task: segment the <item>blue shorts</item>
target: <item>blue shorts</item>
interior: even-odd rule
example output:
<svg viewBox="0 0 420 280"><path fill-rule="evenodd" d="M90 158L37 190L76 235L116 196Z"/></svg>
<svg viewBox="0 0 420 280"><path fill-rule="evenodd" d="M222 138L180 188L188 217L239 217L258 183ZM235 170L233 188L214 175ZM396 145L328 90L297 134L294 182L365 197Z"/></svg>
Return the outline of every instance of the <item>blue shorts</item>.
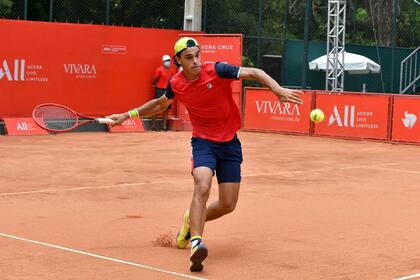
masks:
<svg viewBox="0 0 420 280"><path fill-rule="evenodd" d="M193 158L193 169L195 168L204 166L210 168L217 177L218 183L232 183L241 181L241 164L243 160L241 144L236 135L230 142L218 143L202 139L198 137L192 137L191 141Z"/></svg>

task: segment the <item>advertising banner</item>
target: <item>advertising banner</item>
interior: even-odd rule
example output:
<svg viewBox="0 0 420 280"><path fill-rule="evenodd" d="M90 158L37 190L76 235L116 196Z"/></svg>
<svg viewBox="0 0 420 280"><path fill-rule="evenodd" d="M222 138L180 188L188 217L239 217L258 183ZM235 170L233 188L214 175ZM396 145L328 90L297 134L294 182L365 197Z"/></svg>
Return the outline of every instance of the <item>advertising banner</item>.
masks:
<svg viewBox="0 0 420 280"><path fill-rule="evenodd" d="M316 107L324 111L325 119L322 123L315 124L314 129L314 134L318 135L339 136L353 138L364 138L386 140L388 139L389 104L390 96L365 95L357 94L358 95L348 94L343 95L331 94L318 94L316 96Z"/></svg>
<svg viewBox="0 0 420 280"><path fill-rule="evenodd" d="M116 27L95 25L6 20L0 20L0 37L4 39L0 47L0 117L13 117L30 116L33 108L41 103L51 102L65 105L85 115L100 116L127 111L144 103L154 97L152 85L152 76L155 69L161 65L163 54L173 55L173 46L181 30L169 30L145 28Z"/></svg>
<svg viewBox="0 0 420 280"><path fill-rule="evenodd" d="M200 45L201 51L201 62L218 62L216 61L224 62L238 66L242 65L242 34L194 34L193 37L197 40ZM233 97L241 113L241 102L242 83L239 79L232 82L232 91ZM182 120L189 120L189 115L184 105L178 102L178 110L177 108L178 117ZM190 36L192 35L181 34L180 37L185 36Z"/></svg>
<svg viewBox="0 0 420 280"><path fill-rule="evenodd" d="M392 141L415 142L420 143L420 126L418 122L418 118L420 117L420 97L401 97L395 96L394 99L393 111L392 126Z"/></svg>
<svg viewBox="0 0 420 280"><path fill-rule="evenodd" d="M277 131L299 133L309 134L310 130L310 119L309 117L313 95L308 93L300 95L303 101L303 105L289 104L282 104L276 96L271 91L267 89L245 88L245 94L244 129L263 131Z"/></svg>
<svg viewBox="0 0 420 280"><path fill-rule="evenodd" d="M112 127L110 125L109 127L109 131L112 132L144 132L144 129L142 121L140 118L136 118L134 119L128 118L130 119L126 119L121 125Z"/></svg>
<svg viewBox="0 0 420 280"><path fill-rule="evenodd" d="M33 120L34 119L27 117L29 118L3 118L3 119L6 129L7 134L12 136L19 135L44 135L48 134L48 132L40 128Z"/></svg>

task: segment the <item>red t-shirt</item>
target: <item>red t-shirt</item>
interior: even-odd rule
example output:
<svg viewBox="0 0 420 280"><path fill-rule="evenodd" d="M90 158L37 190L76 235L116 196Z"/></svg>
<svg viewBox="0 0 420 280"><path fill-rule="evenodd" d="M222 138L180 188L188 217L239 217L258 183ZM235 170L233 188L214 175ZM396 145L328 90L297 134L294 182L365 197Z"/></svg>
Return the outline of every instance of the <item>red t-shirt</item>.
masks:
<svg viewBox="0 0 420 280"><path fill-rule="evenodd" d="M232 93L231 84L233 80L239 77L240 68L238 67L223 63L204 63L201 67L200 77L192 81L186 79L182 71L179 72L169 81L165 97L177 99L185 105L188 111L193 129L193 136L216 142L226 142L232 140L235 135L237 130L241 128L241 122L239 110L233 98Z"/></svg>
<svg viewBox="0 0 420 280"><path fill-rule="evenodd" d="M173 71L171 67L169 68L167 68L162 65L156 69L153 75L153 79L157 79L157 88L160 88L165 89L170 79L173 74Z"/></svg>

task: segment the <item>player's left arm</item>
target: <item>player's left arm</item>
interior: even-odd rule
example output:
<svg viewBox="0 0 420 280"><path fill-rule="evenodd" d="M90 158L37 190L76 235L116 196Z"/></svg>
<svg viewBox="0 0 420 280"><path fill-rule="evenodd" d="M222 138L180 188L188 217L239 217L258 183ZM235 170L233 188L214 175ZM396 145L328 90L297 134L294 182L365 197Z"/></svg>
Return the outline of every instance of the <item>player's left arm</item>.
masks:
<svg viewBox="0 0 420 280"><path fill-rule="evenodd" d="M239 74L239 78L247 80L253 80L257 81L270 89L273 93L277 95L280 101L283 103L287 102L299 104L303 104L303 100L298 96L304 92L297 90L289 89L281 87L277 82L262 70L257 68L241 67Z"/></svg>

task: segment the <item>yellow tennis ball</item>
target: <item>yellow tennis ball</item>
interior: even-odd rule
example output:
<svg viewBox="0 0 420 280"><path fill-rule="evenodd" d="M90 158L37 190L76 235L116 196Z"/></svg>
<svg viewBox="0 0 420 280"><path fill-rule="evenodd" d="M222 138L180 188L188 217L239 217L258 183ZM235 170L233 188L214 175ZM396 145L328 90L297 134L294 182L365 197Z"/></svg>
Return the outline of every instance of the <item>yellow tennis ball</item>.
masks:
<svg viewBox="0 0 420 280"><path fill-rule="evenodd" d="M313 122L318 123L324 120L324 114L322 110L318 109L313 109L315 110L312 110L310 114L310 118Z"/></svg>

